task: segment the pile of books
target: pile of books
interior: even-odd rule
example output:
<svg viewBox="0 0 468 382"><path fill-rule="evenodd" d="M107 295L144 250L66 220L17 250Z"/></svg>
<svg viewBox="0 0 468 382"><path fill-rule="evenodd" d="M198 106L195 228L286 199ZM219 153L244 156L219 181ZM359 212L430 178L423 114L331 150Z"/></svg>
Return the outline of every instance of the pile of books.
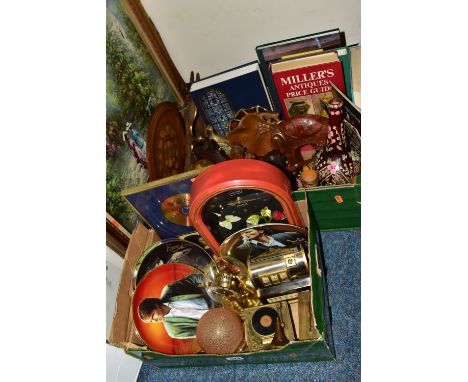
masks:
<svg viewBox="0 0 468 382"><path fill-rule="evenodd" d="M352 104L354 110L360 111L360 46L347 46L344 33L337 28L331 30L261 45L255 48L258 60L206 78L191 84L190 92L195 103L200 111L205 123L215 126L215 130L222 135L226 135L227 130L226 121L240 109L258 105L279 112L282 119L303 114L313 114L326 116L326 104L334 96L345 97L347 102ZM222 120L221 114L225 114Z"/></svg>

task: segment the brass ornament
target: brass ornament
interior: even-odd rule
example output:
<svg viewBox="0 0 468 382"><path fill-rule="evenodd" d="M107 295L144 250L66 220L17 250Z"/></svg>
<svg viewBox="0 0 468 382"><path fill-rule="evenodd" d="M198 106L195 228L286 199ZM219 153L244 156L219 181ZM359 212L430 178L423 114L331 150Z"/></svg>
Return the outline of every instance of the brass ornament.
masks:
<svg viewBox="0 0 468 382"><path fill-rule="evenodd" d="M283 302L274 303L246 309L244 310L245 340L250 351L266 350L278 346L282 346L287 342L295 340L294 328L288 302L282 301ZM277 329L277 321L282 328ZM272 342L276 335L275 343Z"/></svg>
<svg viewBox="0 0 468 382"><path fill-rule="evenodd" d="M231 257L220 257L213 261L205 275L204 282L204 286L210 298L219 303L224 307L242 315L245 308L257 306L261 304L255 288L250 280L246 266L240 261Z"/></svg>

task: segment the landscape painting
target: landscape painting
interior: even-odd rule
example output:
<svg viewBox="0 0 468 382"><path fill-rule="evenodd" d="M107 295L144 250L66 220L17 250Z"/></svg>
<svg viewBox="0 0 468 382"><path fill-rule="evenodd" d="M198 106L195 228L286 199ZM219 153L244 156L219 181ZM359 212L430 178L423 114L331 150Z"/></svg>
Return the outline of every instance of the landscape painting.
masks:
<svg viewBox="0 0 468 382"><path fill-rule="evenodd" d="M148 52L144 44L124 10L119 0L107 0L106 25L106 211L130 232L136 227L137 215L121 195L123 189L147 182L148 177L146 155L146 139L148 126L152 113L157 105L165 101L176 102L175 96Z"/></svg>

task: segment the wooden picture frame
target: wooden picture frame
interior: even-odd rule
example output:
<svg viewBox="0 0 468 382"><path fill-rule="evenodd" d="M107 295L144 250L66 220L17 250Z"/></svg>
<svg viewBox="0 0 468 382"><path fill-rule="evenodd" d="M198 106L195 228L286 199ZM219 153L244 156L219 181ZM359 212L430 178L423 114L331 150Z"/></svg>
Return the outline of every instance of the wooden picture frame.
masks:
<svg viewBox="0 0 468 382"><path fill-rule="evenodd" d="M121 224L108 213L106 213L106 245L121 257L125 258L126 249L127 249L131 235Z"/></svg>
<svg viewBox="0 0 468 382"><path fill-rule="evenodd" d="M188 91L187 86L181 76L174 64L162 40L160 35L151 19L149 17L140 0L122 0L122 4L129 17L158 67L176 96L177 102L180 106L184 106L187 101Z"/></svg>
<svg viewBox="0 0 468 382"><path fill-rule="evenodd" d="M172 91L174 99L184 119L185 126L190 126L191 116L193 112L187 86L175 66L156 28L146 12L140 0L114 0L120 3L121 7L130 21L147 50L147 52L167 84L167 87ZM124 227L126 233L122 233L118 226L123 227L118 216L112 217L107 212L106 225L106 244L117 253L124 258L130 234ZM189 159L186 154L183 159L188 163Z"/></svg>

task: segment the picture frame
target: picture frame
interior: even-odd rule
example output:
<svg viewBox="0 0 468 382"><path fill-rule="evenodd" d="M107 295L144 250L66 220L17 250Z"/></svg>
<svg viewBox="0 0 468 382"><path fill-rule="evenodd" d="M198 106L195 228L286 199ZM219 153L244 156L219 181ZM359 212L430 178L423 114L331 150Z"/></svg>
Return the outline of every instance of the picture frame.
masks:
<svg viewBox="0 0 468 382"><path fill-rule="evenodd" d="M195 231L189 219L189 210L190 192L193 181L197 176L208 168L209 166L185 172L153 181L137 186L125 189L121 193L131 207L147 225L155 230L162 239L168 239L191 233Z"/></svg>
<svg viewBox="0 0 468 382"><path fill-rule="evenodd" d="M129 17L146 46L151 56L154 60L172 89L179 105L186 105L188 93L188 88L173 62L162 40L160 35L151 19L149 17L145 9L140 0L122 0L122 4Z"/></svg>
<svg viewBox="0 0 468 382"><path fill-rule="evenodd" d="M145 144L150 119L155 107L163 102L170 103L182 113L185 123L184 130L187 124L184 111L189 103L187 87L171 59L155 27L149 18L140 1L114 0L107 3L106 68L107 72L106 129L106 213L112 215L111 219L106 218L106 245L123 257L128 243L127 236L115 227L121 225L128 233L133 230L137 217L120 195L122 189L148 182L148 164L146 155ZM127 83L123 84L121 79L137 72L144 81L137 89L131 89ZM124 65L119 61L124 54ZM124 69L136 64L137 68ZM132 105L125 105L125 99L129 101ZM140 95L138 89L144 89ZM132 54L139 58L133 59ZM139 104L134 107L138 99Z"/></svg>
<svg viewBox="0 0 468 382"><path fill-rule="evenodd" d="M106 245L117 254L121 257L125 259L125 253L129 243L131 235L121 224L108 213L106 211Z"/></svg>

